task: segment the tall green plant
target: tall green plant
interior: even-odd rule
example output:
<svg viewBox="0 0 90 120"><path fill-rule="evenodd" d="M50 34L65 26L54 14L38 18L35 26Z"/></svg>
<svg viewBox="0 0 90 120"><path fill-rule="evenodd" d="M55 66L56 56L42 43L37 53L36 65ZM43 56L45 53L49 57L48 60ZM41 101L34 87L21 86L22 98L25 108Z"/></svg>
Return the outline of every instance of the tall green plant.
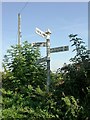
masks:
<svg viewBox="0 0 90 120"><path fill-rule="evenodd" d="M31 45L27 43L29 42L26 42L22 45L24 46L11 46L11 50L10 48L7 52L7 55L5 55L4 60L4 65L3 63L4 69L6 73L3 78L4 79L5 77L5 80L3 80L3 83L6 83L2 85L6 87L4 88L12 89L14 90L19 88L21 87L22 89L22 86L26 86L26 87L30 84L34 86L35 88L36 86L41 84L42 89L45 82L45 78L47 77L43 77L41 76L46 76L45 69L42 65L36 65L36 62L39 57L40 59L40 54L38 49L39 48L31 47Z"/></svg>
<svg viewBox="0 0 90 120"><path fill-rule="evenodd" d="M45 91L46 77L46 71L44 66L40 64L37 65L36 62L39 57L40 59L40 53L38 48L33 47L27 41L21 46L17 46L19 45L13 46L10 47L12 48L7 51L7 55L5 55L3 64L4 70L2 77L2 80L3 84L2 88L3 104L3 109L2 116L3 114L3 119L13 119L22 118L20 119L26 118L26 119L30 117L30 114L35 110L38 105L40 105L41 98L43 98L42 95L44 92L42 91ZM32 112L30 112L31 110ZM39 96L41 97L38 97Z"/></svg>
<svg viewBox="0 0 90 120"><path fill-rule="evenodd" d="M80 62L78 63L83 62L90 57L89 56L87 53L87 49L85 45L84 46L85 42L84 43L80 37L79 39L77 34L74 35L72 34L69 35L70 41L70 42L74 42L72 43L74 44L70 45L75 47L73 50L73 52L76 51L76 54L73 59L72 57L71 60L72 61L76 63Z"/></svg>

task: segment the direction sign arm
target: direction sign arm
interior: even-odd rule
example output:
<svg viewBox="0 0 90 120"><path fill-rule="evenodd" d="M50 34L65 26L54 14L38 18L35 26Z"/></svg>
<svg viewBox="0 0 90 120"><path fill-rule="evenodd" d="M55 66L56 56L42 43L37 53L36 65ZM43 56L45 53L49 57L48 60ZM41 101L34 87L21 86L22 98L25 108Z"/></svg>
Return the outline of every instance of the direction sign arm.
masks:
<svg viewBox="0 0 90 120"><path fill-rule="evenodd" d="M42 31L38 28L37 27L35 32L39 35L45 38L46 36L47 38L47 34L44 34L46 33Z"/></svg>

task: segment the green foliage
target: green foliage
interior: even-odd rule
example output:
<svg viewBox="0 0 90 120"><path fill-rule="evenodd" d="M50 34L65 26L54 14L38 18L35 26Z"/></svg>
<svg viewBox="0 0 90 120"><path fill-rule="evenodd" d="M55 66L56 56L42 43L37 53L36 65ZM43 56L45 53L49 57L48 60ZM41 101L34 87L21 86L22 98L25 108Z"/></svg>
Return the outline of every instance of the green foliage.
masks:
<svg viewBox="0 0 90 120"><path fill-rule="evenodd" d="M71 40L69 41L73 41L72 47L73 46L75 46L75 49L72 51L76 51L76 53L75 57L70 59L72 62L73 63L66 66L61 69L63 72L64 84L64 88L63 90L65 95L70 95L74 96L75 99L78 100L78 104L80 107L79 112L78 110L79 115L78 113L78 118L81 118L82 120L87 119L89 119L90 115L90 106L89 102L86 102L90 99L87 97L90 97L89 91L90 89L90 61L88 53L86 47L83 45L82 44L84 43L81 38L77 38L77 35L71 35L69 36Z"/></svg>
<svg viewBox="0 0 90 120"><path fill-rule="evenodd" d="M74 120L76 120L77 119L79 106L78 106L77 102L73 96L68 96L70 97L66 96L68 97L62 98L63 103L64 102L62 106L63 106L65 110L66 110L64 116L65 114L65 119Z"/></svg>
<svg viewBox="0 0 90 120"><path fill-rule="evenodd" d="M3 85L1 90L0 88L0 92L2 92L3 99L2 108L3 106L2 115L2 119L5 120L21 119L21 120L25 119L26 120L80 120L89 120L90 116L90 101L89 103L90 97L90 61L88 56L87 51L85 46L82 46L83 42L82 43L81 38L77 38L77 35L72 34L68 37L74 42L72 46L76 46L75 47L74 51L76 51L76 53L75 57L71 59L72 63L60 69L57 70L60 72L54 73L51 72L51 81L50 90L47 94L46 89L46 66L43 65L45 64L36 64L37 59L40 58L40 53L38 48L30 46L32 45L27 42L23 42L25 43L21 46L11 46L11 49L7 51L7 55L5 55L3 64L4 70L3 74L2 72L2 77Z"/></svg>
<svg viewBox="0 0 90 120"><path fill-rule="evenodd" d="M73 34L69 35L70 41L71 42L72 42L74 43L70 46L75 46L75 49L73 49L73 52L76 51L76 54L74 58L71 58L71 62L72 61L76 63L78 63L79 61L79 63L84 61L89 58L89 54L88 56L87 51L85 44L84 46L85 42L82 41L82 39L77 37L77 33L76 35L71 35Z"/></svg>
<svg viewBox="0 0 90 120"><path fill-rule="evenodd" d="M38 96L42 96L43 92L42 90L45 90L46 78L46 72L45 67L39 64L40 65L36 65L36 62L40 55L38 48L35 48L31 47L31 45L26 42L23 42L25 43L21 46L11 46L11 50L10 48L7 52L7 55L5 55L4 60L3 66L4 68L4 72L2 76L3 84L2 88L4 88L0 91L2 91L3 99L3 117L6 118L16 118L17 115L17 118L25 117L27 115L20 114L25 112L24 108L27 106L27 109L29 109L29 106L34 109L38 105L39 101L39 100L37 102L33 102L35 98L36 100L37 98L38 97L40 99ZM30 115L30 110L28 110L28 115L29 113Z"/></svg>
<svg viewBox="0 0 90 120"><path fill-rule="evenodd" d="M3 64L6 73L3 77L3 83L5 82L4 86L6 87L4 88L10 89L10 87L12 91L12 88L15 92L16 88L18 91L18 88L22 88L22 86L28 86L28 84L30 84L34 86L35 88L36 86L41 84L42 89L44 86L46 75L45 68L40 65L37 66L36 63L36 61L40 56L38 49L36 48L31 47L31 45L26 42L25 42L23 46L22 47L20 46L15 46L17 47L12 46L10 50L7 51L7 53L9 54L5 55L4 62L4 66ZM42 73L44 77L45 76L43 80ZM8 82L5 81L9 80L8 81ZM42 84L41 82L42 79Z"/></svg>

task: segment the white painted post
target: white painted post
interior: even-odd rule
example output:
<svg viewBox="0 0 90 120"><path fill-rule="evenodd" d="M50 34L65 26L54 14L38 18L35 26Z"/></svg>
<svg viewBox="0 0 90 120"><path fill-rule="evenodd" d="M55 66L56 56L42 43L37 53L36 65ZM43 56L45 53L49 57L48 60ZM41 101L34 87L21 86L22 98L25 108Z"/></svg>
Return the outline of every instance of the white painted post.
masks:
<svg viewBox="0 0 90 120"><path fill-rule="evenodd" d="M49 92L50 82L50 36L51 32L48 30L49 31L45 32L47 34L46 41L46 47L47 59L47 94Z"/></svg>

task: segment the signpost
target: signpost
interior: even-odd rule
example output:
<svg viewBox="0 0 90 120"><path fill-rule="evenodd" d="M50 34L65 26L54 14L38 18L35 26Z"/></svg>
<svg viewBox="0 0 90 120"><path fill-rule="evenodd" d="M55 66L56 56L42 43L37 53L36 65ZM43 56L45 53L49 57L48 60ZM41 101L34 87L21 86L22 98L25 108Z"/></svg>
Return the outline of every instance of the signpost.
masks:
<svg viewBox="0 0 90 120"><path fill-rule="evenodd" d="M50 53L60 52L67 51L69 50L69 46L64 46L60 47L52 48L50 50Z"/></svg>
<svg viewBox="0 0 90 120"><path fill-rule="evenodd" d="M39 42L35 43L32 43L32 46L35 47L46 47L46 42Z"/></svg>
<svg viewBox="0 0 90 120"><path fill-rule="evenodd" d="M87 53L90 54L90 50L87 50Z"/></svg>
<svg viewBox="0 0 90 120"><path fill-rule="evenodd" d="M35 47L46 47L46 54L47 56L38 60L37 60L36 64L38 64L42 62L47 62L47 92L49 92L50 80L50 53L60 52L67 51L69 50L69 46L63 46L54 48L50 48L50 37L51 31L49 29L45 32L42 31L38 28L36 28L36 33L42 37L46 39L46 42L42 42L32 43L32 46Z"/></svg>
<svg viewBox="0 0 90 120"><path fill-rule="evenodd" d="M44 33L46 32L41 31L39 28L36 28L36 33L42 37L46 38L48 36Z"/></svg>
<svg viewBox="0 0 90 120"><path fill-rule="evenodd" d="M40 59L37 60L36 64L43 63L41 62L46 62L47 61L47 57L47 56Z"/></svg>

